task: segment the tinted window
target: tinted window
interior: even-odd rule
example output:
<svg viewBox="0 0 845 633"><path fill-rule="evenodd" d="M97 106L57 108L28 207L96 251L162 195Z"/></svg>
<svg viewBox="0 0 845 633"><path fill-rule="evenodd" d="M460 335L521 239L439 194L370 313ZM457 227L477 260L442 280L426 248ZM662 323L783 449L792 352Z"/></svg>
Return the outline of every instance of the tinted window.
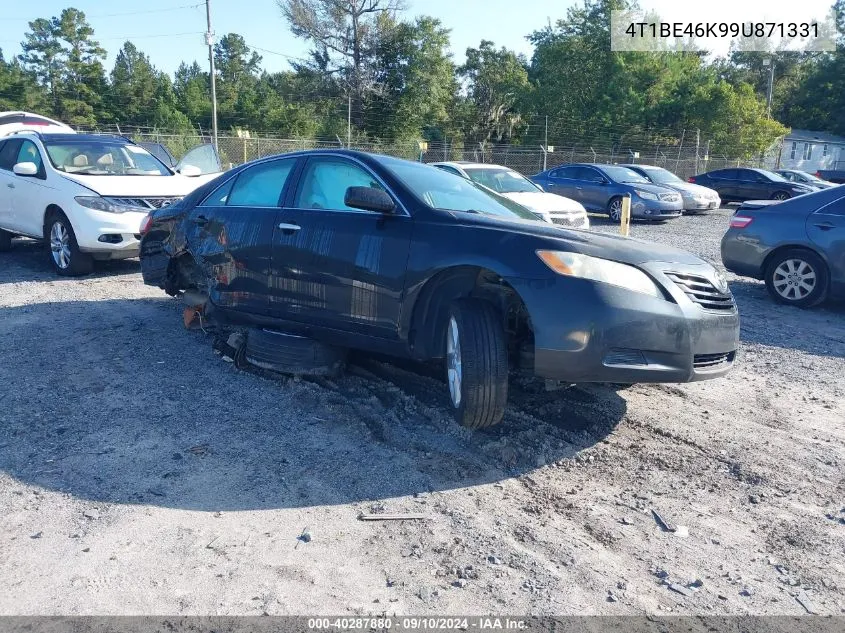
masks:
<svg viewBox="0 0 845 633"><path fill-rule="evenodd" d="M710 177L714 179L718 179L733 180L737 179L737 170L733 169L726 169L722 170L718 170L710 173Z"/></svg>
<svg viewBox="0 0 845 633"><path fill-rule="evenodd" d="M16 161L22 141L17 139L15 140L8 140L0 148L0 169L11 171Z"/></svg>
<svg viewBox="0 0 845 633"><path fill-rule="evenodd" d="M648 179L633 170L619 166L606 166L601 169L610 179L616 182L627 183L647 183Z"/></svg>
<svg viewBox="0 0 845 633"><path fill-rule="evenodd" d="M558 169L550 173L550 177L557 178L562 178L577 179L577 171L579 168L572 166Z"/></svg>
<svg viewBox="0 0 845 633"><path fill-rule="evenodd" d="M239 174L230 192L221 192L225 185L209 196L209 200L220 193L218 200L224 200L228 206L278 207L282 191L286 181L295 163L293 158L263 163L247 169ZM208 202L212 204L223 204L224 202Z"/></svg>
<svg viewBox="0 0 845 633"><path fill-rule="evenodd" d="M202 201L199 206L224 206L227 204L228 198L237 177L236 177L228 180L228 181L221 185Z"/></svg>
<svg viewBox="0 0 845 633"><path fill-rule="evenodd" d="M21 144L15 163L27 162L31 162L35 164L40 173L42 168L43 162L39 151L36 145L32 141L24 140Z"/></svg>
<svg viewBox="0 0 845 633"><path fill-rule="evenodd" d="M605 180L605 178L598 170L588 167L579 167L576 172L576 178L579 180L583 180L589 182L601 182Z"/></svg>
<svg viewBox="0 0 845 633"><path fill-rule="evenodd" d="M349 161L331 158L310 160L302 176L300 187L294 204L295 208L310 209L323 209L361 211L344 205L345 191L350 187L370 187L384 190L374 176L363 168Z"/></svg>

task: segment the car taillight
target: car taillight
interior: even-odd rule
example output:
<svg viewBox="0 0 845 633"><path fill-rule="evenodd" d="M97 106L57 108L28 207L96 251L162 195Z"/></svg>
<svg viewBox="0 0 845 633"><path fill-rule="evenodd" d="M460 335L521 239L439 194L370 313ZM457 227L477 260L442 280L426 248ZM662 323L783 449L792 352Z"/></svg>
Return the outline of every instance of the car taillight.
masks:
<svg viewBox="0 0 845 633"><path fill-rule="evenodd" d="M695 176L692 176L688 178L688 182L691 183L695 183L696 181L696 180Z"/></svg>
<svg viewBox="0 0 845 633"><path fill-rule="evenodd" d="M151 227L153 220L152 212L148 214L141 224L140 233L141 235L145 235Z"/></svg>
<svg viewBox="0 0 845 633"><path fill-rule="evenodd" d="M736 228L741 229L745 228L752 222L753 218L748 216L734 215L730 221L730 228Z"/></svg>

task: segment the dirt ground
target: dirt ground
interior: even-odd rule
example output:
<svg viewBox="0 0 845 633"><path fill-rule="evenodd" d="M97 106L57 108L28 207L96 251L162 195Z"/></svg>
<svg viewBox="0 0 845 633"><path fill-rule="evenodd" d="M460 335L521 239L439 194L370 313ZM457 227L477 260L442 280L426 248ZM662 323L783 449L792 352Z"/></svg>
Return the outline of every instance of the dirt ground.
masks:
<svg viewBox="0 0 845 633"><path fill-rule="evenodd" d="M742 316L742 350L730 376L705 383L664 386L640 385L619 391L599 385L547 392L532 381L514 385L504 424L488 432L467 433L448 418L445 384L412 368L361 358L342 379L314 381L265 377L239 370L213 352L211 336L182 328L180 302L142 284L137 261L111 263L83 280L57 279L36 244L24 241L0 258L0 614L661 614L841 614L845 610L845 311L841 305L807 312L773 304L758 281L730 279ZM691 250L715 263L729 213L724 210L660 225L633 225L633 234ZM359 513L420 513L424 520L361 522ZM678 530L664 531L652 512ZM616 230L598 219L594 230Z"/></svg>

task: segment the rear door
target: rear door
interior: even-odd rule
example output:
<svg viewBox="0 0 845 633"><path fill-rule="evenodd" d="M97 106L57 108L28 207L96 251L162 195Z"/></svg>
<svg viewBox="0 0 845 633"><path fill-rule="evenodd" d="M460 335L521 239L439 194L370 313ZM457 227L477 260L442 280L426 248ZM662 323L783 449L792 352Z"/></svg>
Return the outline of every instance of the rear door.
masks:
<svg viewBox="0 0 845 633"><path fill-rule="evenodd" d="M271 299L271 313L279 318L388 339L398 339L399 316L412 228L412 219L391 195L398 206L393 214L386 214L350 208L343 203L347 187L365 186L388 190L383 182L363 164L350 158L335 156L312 156L304 164L296 190L289 193L289 203L279 216L273 248L273 273Z"/></svg>
<svg viewBox="0 0 845 633"><path fill-rule="evenodd" d="M203 267L210 281L209 295L214 304L225 308L259 314L267 314L269 310L269 294L272 248L280 206L288 182L297 162L297 158L281 158L253 165L222 184L199 205L190 211L187 220L187 239L189 249L198 263Z"/></svg>
<svg viewBox="0 0 845 633"><path fill-rule="evenodd" d="M830 267L831 278L833 282L839 289L840 293L845 289L845 196L819 209L812 214L808 216L806 225L808 237L826 253Z"/></svg>
<svg viewBox="0 0 845 633"><path fill-rule="evenodd" d="M52 200L51 196L52 190L48 184L44 162L44 158L35 143L28 139L22 139L14 163L33 162L39 170L36 176L23 176L12 174L14 186L11 202L11 212L10 223L12 229L29 236L40 237L43 233L43 211Z"/></svg>
<svg viewBox="0 0 845 633"><path fill-rule="evenodd" d="M570 166L561 167L549 172L548 185L544 187L548 192L557 194L582 202L583 184L577 177L579 166L570 165Z"/></svg>

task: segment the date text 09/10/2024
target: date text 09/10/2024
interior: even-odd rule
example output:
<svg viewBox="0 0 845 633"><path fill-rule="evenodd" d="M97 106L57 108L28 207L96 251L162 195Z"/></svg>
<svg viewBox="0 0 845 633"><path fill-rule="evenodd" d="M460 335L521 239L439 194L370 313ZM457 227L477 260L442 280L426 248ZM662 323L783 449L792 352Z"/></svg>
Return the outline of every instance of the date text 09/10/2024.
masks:
<svg viewBox="0 0 845 633"><path fill-rule="evenodd" d="M519 631L528 631L528 622L523 618L493 617L488 616L478 617L417 617L408 616L400 618L380 617L370 617L308 618L308 630L367 631L371 630L422 631L465 631L469 630L490 631L502 630Z"/></svg>

